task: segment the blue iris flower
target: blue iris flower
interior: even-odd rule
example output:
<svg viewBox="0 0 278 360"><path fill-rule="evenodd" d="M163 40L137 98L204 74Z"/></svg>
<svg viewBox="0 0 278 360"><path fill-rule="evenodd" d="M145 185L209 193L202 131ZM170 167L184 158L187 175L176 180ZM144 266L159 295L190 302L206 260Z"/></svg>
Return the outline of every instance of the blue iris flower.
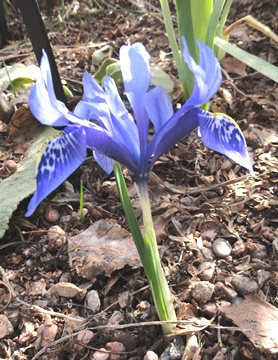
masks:
<svg viewBox="0 0 278 360"><path fill-rule="evenodd" d="M210 48L198 41L200 62L198 65L190 55L184 39L183 57L194 76L194 87L191 96L179 110L174 114L170 97L162 87L155 87L150 90L151 76L148 53L141 43L120 47L120 64L125 91L134 115L129 113L120 97L113 78L105 76L101 87L89 73L85 72L83 79L84 92L83 97L72 113L55 96L48 58L44 52L40 66L41 74L37 82L30 90L29 105L34 116L43 124L53 126L66 126L60 134L49 141L40 159L36 175L37 189L29 205L26 216L30 216L41 201L64 181L86 158L87 148L92 148L97 163L108 173L112 172L114 160L124 165L134 174L137 183L147 180L156 160L178 142L198 128L202 140L206 146L225 155L246 168L252 173L252 165L244 138L237 124L230 118L221 114L212 114L198 108L213 96L221 84L221 72L219 63ZM148 132L151 121L155 129L155 134L150 140Z"/></svg>

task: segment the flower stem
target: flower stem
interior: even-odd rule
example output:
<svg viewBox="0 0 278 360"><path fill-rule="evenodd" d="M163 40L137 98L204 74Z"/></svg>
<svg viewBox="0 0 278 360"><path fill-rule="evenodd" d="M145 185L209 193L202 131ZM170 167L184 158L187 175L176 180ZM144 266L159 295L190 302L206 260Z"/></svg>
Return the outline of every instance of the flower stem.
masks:
<svg viewBox="0 0 278 360"><path fill-rule="evenodd" d="M156 308L160 321L176 320L176 315L174 309L172 298L169 287L162 268L158 250L156 237L154 229L151 211L150 201L148 193L148 184L147 179L137 184L137 188L143 215L143 222L145 230L144 242L145 252L145 264L146 262L145 270L152 292ZM163 324L162 329L165 334L169 333L175 325L171 324Z"/></svg>
<svg viewBox="0 0 278 360"><path fill-rule="evenodd" d="M114 161L114 173L120 198L122 203L125 215L131 232L147 278L150 285L156 309L160 320L163 321L176 321L176 316L171 295L161 264L153 225L151 211L150 202L148 194L148 180L145 179L137 184L137 188L140 201L142 207L143 221L145 228L145 236L143 237L129 197L125 181L120 167L118 163ZM162 324L162 327L164 334L168 334L175 325L173 324Z"/></svg>

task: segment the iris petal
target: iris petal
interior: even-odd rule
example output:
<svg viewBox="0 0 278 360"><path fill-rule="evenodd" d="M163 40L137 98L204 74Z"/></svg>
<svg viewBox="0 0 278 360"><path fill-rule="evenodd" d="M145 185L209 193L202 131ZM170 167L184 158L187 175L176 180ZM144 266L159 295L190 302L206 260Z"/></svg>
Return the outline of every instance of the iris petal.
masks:
<svg viewBox="0 0 278 360"><path fill-rule="evenodd" d="M105 101L105 92L95 79L86 71L83 76L82 83L83 81L83 97L82 97L84 101L94 101L101 102L102 99L104 103Z"/></svg>
<svg viewBox="0 0 278 360"><path fill-rule="evenodd" d="M54 91L50 67L46 53L43 50L43 54L40 67L41 71L36 83L30 90L29 101L29 105L30 109L33 114L41 123L45 125L56 126L63 126L67 125L72 117L72 115L66 107L63 102L57 100Z"/></svg>
<svg viewBox="0 0 278 360"><path fill-rule="evenodd" d="M113 168L114 160L96 151L93 151L93 154L96 161L107 174L110 174L113 170Z"/></svg>
<svg viewBox="0 0 278 360"><path fill-rule="evenodd" d="M122 46L120 50L120 64L126 93L131 95L140 94L145 94L150 84L151 80L151 74L150 70L149 61L150 56L143 45L140 43L136 43L131 46ZM133 108L133 101L130 102Z"/></svg>
<svg viewBox="0 0 278 360"><path fill-rule="evenodd" d="M30 216L41 201L60 185L64 181L65 181L70 174L78 168L86 158L87 153L86 148L86 133L83 127L71 126L67 126L60 135L51 139L48 143L42 155L38 166L36 178L37 184L37 189L29 204L27 212L24 216Z"/></svg>
<svg viewBox="0 0 278 360"><path fill-rule="evenodd" d="M215 93L219 88L222 80L221 73L220 65L213 52L209 47L205 45L200 41L198 41L200 60L200 64L197 64L191 56L188 49L186 42L184 38L182 38L184 48L183 53L183 57L189 68L192 72L194 76L194 88L192 93L186 104L191 106L198 107L202 105L208 101Z"/></svg>
<svg viewBox="0 0 278 360"><path fill-rule="evenodd" d="M127 141L127 145L134 149L137 154L139 150L139 142L138 129L131 114L127 110L119 94L114 80L107 76L103 79L103 83L107 97L107 105L111 112L113 116L111 116L112 120L112 127L116 132L115 136L118 136L123 142Z"/></svg>
<svg viewBox="0 0 278 360"><path fill-rule="evenodd" d="M137 158L133 151L123 143L116 137L111 134L103 128L96 126L97 127L87 128L86 130L87 138L86 142L88 147L99 153L119 162L124 165L136 176L139 172L140 166L139 162L140 160L139 155ZM103 159L100 159L99 165L102 166ZM104 169L106 171L105 166Z"/></svg>
<svg viewBox="0 0 278 360"><path fill-rule="evenodd" d="M183 113L181 109L175 113L172 118L165 123L154 136L149 145L148 152L148 157L150 161L151 166L153 166L154 162L162 155L168 151L174 145L187 136L199 126L199 119L197 109L192 109Z"/></svg>
<svg viewBox="0 0 278 360"><path fill-rule="evenodd" d="M205 111L199 110L199 122L201 138L206 146L225 155L240 165L246 168L253 174L252 162L248 153L247 147L244 136L236 123L232 119L225 115L221 114L212 114Z"/></svg>
<svg viewBox="0 0 278 360"><path fill-rule="evenodd" d="M146 93L144 100L144 105L149 117L152 122L157 132L159 129L166 121L170 119L173 114L173 110L172 103L171 99L167 93L164 89L158 86Z"/></svg>
<svg viewBox="0 0 278 360"><path fill-rule="evenodd" d="M120 50L120 65L126 94L132 107L138 129L140 145L140 149L142 156L141 161L143 165L144 160L143 158L147 148L148 138L149 117L144 107L144 98L151 81L151 75L149 63L149 59L150 57L144 46L140 43L136 43L131 46L122 46Z"/></svg>

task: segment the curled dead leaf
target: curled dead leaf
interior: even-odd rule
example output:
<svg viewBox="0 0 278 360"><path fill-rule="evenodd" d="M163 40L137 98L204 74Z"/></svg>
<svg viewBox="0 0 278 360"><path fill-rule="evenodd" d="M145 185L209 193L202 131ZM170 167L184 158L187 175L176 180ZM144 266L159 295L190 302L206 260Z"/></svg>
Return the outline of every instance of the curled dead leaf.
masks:
<svg viewBox="0 0 278 360"><path fill-rule="evenodd" d="M68 246L70 266L75 268L77 272L87 279L92 279L97 275L102 274L100 275L110 276L113 271L123 268L125 265L136 266L140 266L141 264L135 245L131 236L128 231L120 227L115 220L109 219L104 219L96 222L85 231L71 238L68 242Z"/></svg>

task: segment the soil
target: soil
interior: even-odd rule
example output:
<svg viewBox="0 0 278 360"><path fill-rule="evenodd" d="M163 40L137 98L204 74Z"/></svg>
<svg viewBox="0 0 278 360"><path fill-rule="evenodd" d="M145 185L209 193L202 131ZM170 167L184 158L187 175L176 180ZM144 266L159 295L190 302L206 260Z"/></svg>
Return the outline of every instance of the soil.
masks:
<svg viewBox="0 0 278 360"><path fill-rule="evenodd" d="M205 148L195 133L177 145L157 162L150 177L150 190L153 206L153 213L160 253L180 321L172 335L163 336L155 312L149 287L142 266L119 259L117 267L107 269L98 252L98 270L89 276L85 263L87 255L72 248L72 240L93 225L122 230L126 237L128 228L117 193L113 175L108 176L98 167L91 153L80 168L42 203L31 218L24 217L29 200L23 201L11 219L9 229L0 241L0 259L2 280L0 284L0 359L200 359L205 360L275 359L278 351L277 329L278 325L277 305L278 273L277 263L278 241L278 175L278 149L277 84L264 76L227 55L221 64L224 70L222 86L212 100L213 108L234 118L243 130L254 165L255 176L251 177L244 170L223 156ZM175 84L175 90L172 95L176 107L183 101L163 22L154 14L159 8L159 1L141 2L128 1L84 2L73 1L62 7L44 7L42 11L61 77L75 95L75 102L80 99L82 76L85 70L92 72L92 54L107 45L111 46L113 57L117 58L120 45L141 41L152 56L152 64L158 65L170 74ZM22 130L22 107L27 105L28 91L23 92L16 100L10 90L4 92L15 109L15 116L4 126L1 122L0 145L1 178L5 178L14 171L10 166L21 161L25 147L23 130L15 134L11 132L16 116ZM0 50L1 59L9 65L20 63L27 65L37 63L19 16L8 24L9 45ZM231 40L246 50L277 66L277 43L243 22L232 35ZM250 14L278 33L276 0L266 1L234 1L228 20L228 24ZM141 221L132 175L123 170L136 213ZM80 179L84 186L83 218L79 216Z"/></svg>

